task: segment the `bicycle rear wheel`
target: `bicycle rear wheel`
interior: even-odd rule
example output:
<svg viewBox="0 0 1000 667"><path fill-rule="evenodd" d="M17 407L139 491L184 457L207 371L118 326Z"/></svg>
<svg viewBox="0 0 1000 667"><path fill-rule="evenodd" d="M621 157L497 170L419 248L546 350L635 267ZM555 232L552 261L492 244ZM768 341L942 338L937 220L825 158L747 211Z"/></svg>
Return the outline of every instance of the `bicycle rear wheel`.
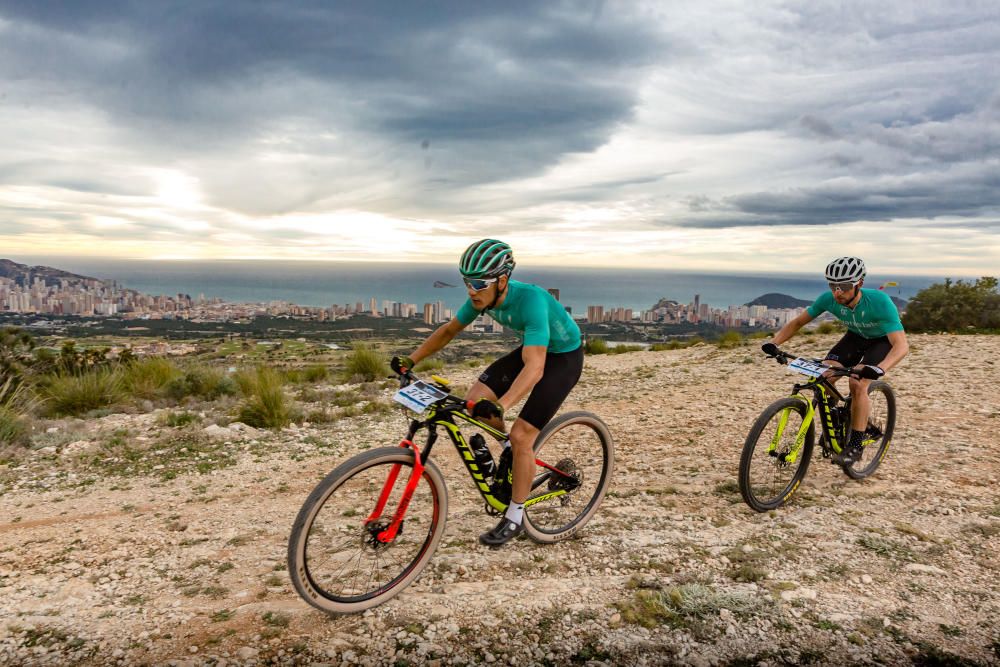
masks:
<svg viewBox="0 0 1000 667"><path fill-rule="evenodd" d="M385 602L400 592L419 575L432 556L444 532L447 510L447 493L442 474L432 462L427 462L396 537L389 543L381 543L376 536L390 524L413 468L415 457L413 450L398 447L384 447L359 454L339 466L319 483L304 503L293 525L288 547L288 571L296 591L310 604L328 613L356 613ZM368 521L394 466L399 466L398 474L381 516Z"/></svg>
<svg viewBox="0 0 1000 667"><path fill-rule="evenodd" d="M539 466L534 487L528 499L558 494L526 507L524 518L525 533L533 540L541 543L552 543L572 537L596 512L609 486L614 465L614 443L607 425L594 414L586 412L570 412L555 418L539 433L534 446L535 455L553 467L555 471Z"/></svg>
<svg viewBox="0 0 1000 667"><path fill-rule="evenodd" d="M815 421L811 420L806 431L804 441L796 453L796 439L807 412L807 403L800 398L790 397L775 402L766 408L752 426L744 445L739 467L739 486L744 502L758 513L778 508L786 502L798 488L808 469L814 444ZM787 460L791 456L795 458L791 461Z"/></svg>
<svg viewBox="0 0 1000 667"><path fill-rule="evenodd" d="M867 427L863 443L862 458L851 466L844 468L844 472L853 479L863 479L873 474L887 453L895 425L896 411L896 399L894 391L890 385L883 381L874 381L869 385L868 393L871 404Z"/></svg>

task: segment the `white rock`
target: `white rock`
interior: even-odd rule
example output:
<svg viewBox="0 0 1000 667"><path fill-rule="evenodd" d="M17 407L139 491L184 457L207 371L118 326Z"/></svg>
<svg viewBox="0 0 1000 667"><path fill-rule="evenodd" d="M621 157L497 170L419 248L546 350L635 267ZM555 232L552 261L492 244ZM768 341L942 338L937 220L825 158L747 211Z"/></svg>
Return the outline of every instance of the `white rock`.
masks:
<svg viewBox="0 0 1000 667"><path fill-rule="evenodd" d="M904 569L910 572L925 573L929 574L942 575L947 573L945 571L935 566L916 563L909 563L904 566Z"/></svg>
<svg viewBox="0 0 1000 667"><path fill-rule="evenodd" d="M239 648L236 652L237 657L242 660L248 660L256 657L258 653L257 649L250 647L244 646ZM345 659L346 659L346 654L344 655Z"/></svg>

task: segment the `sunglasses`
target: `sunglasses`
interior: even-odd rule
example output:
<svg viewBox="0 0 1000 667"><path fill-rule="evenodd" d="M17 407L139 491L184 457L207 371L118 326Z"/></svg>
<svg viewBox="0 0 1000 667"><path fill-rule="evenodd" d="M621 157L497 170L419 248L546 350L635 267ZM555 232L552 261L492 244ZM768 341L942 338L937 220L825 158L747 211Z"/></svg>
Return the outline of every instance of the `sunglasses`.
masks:
<svg viewBox="0 0 1000 667"><path fill-rule="evenodd" d="M828 282L829 288L832 292L846 292L854 287L859 283L853 282Z"/></svg>
<svg viewBox="0 0 1000 667"><path fill-rule="evenodd" d="M499 278L490 278L486 279L474 278L463 278L465 285L470 289L476 292L482 291L492 284L497 282Z"/></svg>

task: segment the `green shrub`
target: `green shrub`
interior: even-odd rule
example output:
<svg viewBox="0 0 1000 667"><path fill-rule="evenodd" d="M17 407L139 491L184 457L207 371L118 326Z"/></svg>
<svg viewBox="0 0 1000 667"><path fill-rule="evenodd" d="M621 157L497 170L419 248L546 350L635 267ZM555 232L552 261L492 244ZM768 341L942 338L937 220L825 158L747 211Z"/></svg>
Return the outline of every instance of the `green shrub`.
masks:
<svg viewBox="0 0 1000 667"><path fill-rule="evenodd" d="M81 415L91 410L108 407L121 401L124 395L121 377L116 371L101 369L77 375L55 377L44 391L48 411L55 415Z"/></svg>
<svg viewBox="0 0 1000 667"><path fill-rule="evenodd" d="M262 365L252 374L244 373L240 383L244 388L246 399L239 409L239 420L251 426L266 428L278 428L288 425L298 414L289 398L285 394L283 388L283 379L280 373Z"/></svg>
<svg viewBox="0 0 1000 667"><path fill-rule="evenodd" d="M382 378L390 373L388 366L379 350L371 345L360 343L355 343L351 353L346 357L345 379L352 380L371 381Z"/></svg>
<svg viewBox="0 0 1000 667"><path fill-rule="evenodd" d="M595 355L602 354L607 354L609 350L606 340L599 338L588 338L584 347L586 354L591 354Z"/></svg>
<svg viewBox="0 0 1000 667"><path fill-rule="evenodd" d="M182 376L174 378L167 387L167 394L176 401L188 396L196 396L208 400L214 400L224 395L234 395L238 390L236 381L219 369L200 367L194 367L186 371Z"/></svg>
<svg viewBox="0 0 1000 667"><path fill-rule="evenodd" d="M983 277L970 284L961 280L953 282L949 279L920 291L907 305L901 321L906 329L913 332L932 331L963 331L971 329L1000 330L1000 295L997 278Z"/></svg>
<svg viewBox="0 0 1000 667"><path fill-rule="evenodd" d="M153 399L165 394L167 386L176 378L180 376L181 372L173 362L161 357L150 357L123 366L122 379L123 389L129 394L138 398Z"/></svg>
<svg viewBox="0 0 1000 667"><path fill-rule="evenodd" d="M28 428L24 421L12 408L0 405L0 445L24 445L29 443Z"/></svg>
<svg viewBox="0 0 1000 667"><path fill-rule="evenodd" d="M743 345L743 336L738 331L730 330L723 333L719 338L716 345L721 349L727 349L737 347Z"/></svg>
<svg viewBox="0 0 1000 667"><path fill-rule="evenodd" d="M827 334L844 331L847 328L839 321L826 321L819 324L816 328L816 332L820 334Z"/></svg>
<svg viewBox="0 0 1000 667"><path fill-rule="evenodd" d="M315 383L323 381L327 379L329 375L329 370L327 366L323 365L313 365L303 369L303 381L311 383Z"/></svg>
<svg viewBox="0 0 1000 667"><path fill-rule="evenodd" d="M644 347L640 345L630 345L625 344L621 345L618 345L608 348L608 354L620 354L633 352L644 351Z"/></svg>
<svg viewBox="0 0 1000 667"><path fill-rule="evenodd" d="M171 412L161 417L160 422L167 426L175 428L185 426L192 423L196 423L201 421L201 417L194 413L185 411L177 413Z"/></svg>
<svg viewBox="0 0 1000 667"><path fill-rule="evenodd" d="M444 368L445 362L443 359L433 358L424 359L417 363L414 369L415 372L421 373L432 372Z"/></svg>

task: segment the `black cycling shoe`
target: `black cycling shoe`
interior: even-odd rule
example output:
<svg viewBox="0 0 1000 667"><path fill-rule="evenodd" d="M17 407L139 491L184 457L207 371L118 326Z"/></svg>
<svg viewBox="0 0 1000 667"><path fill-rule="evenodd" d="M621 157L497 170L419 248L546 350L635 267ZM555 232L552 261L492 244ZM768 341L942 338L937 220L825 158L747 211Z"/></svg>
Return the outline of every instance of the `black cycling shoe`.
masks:
<svg viewBox="0 0 1000 667"><path fill-rule="evenodd" d="M844 467L850 467L861 460L863 455L863 447L859 445L845 447L840 454L835 454L831 457L833 462Z"/></svg>
<svg viewBox="0 0 1000 667"><path fill-rule="evenodd" d="M500 521L493 529L480 535L479 540L481 544L495 548L502 546L512 539L518 536L524 531L523 524L515 523L504 517Z"/></svg>

